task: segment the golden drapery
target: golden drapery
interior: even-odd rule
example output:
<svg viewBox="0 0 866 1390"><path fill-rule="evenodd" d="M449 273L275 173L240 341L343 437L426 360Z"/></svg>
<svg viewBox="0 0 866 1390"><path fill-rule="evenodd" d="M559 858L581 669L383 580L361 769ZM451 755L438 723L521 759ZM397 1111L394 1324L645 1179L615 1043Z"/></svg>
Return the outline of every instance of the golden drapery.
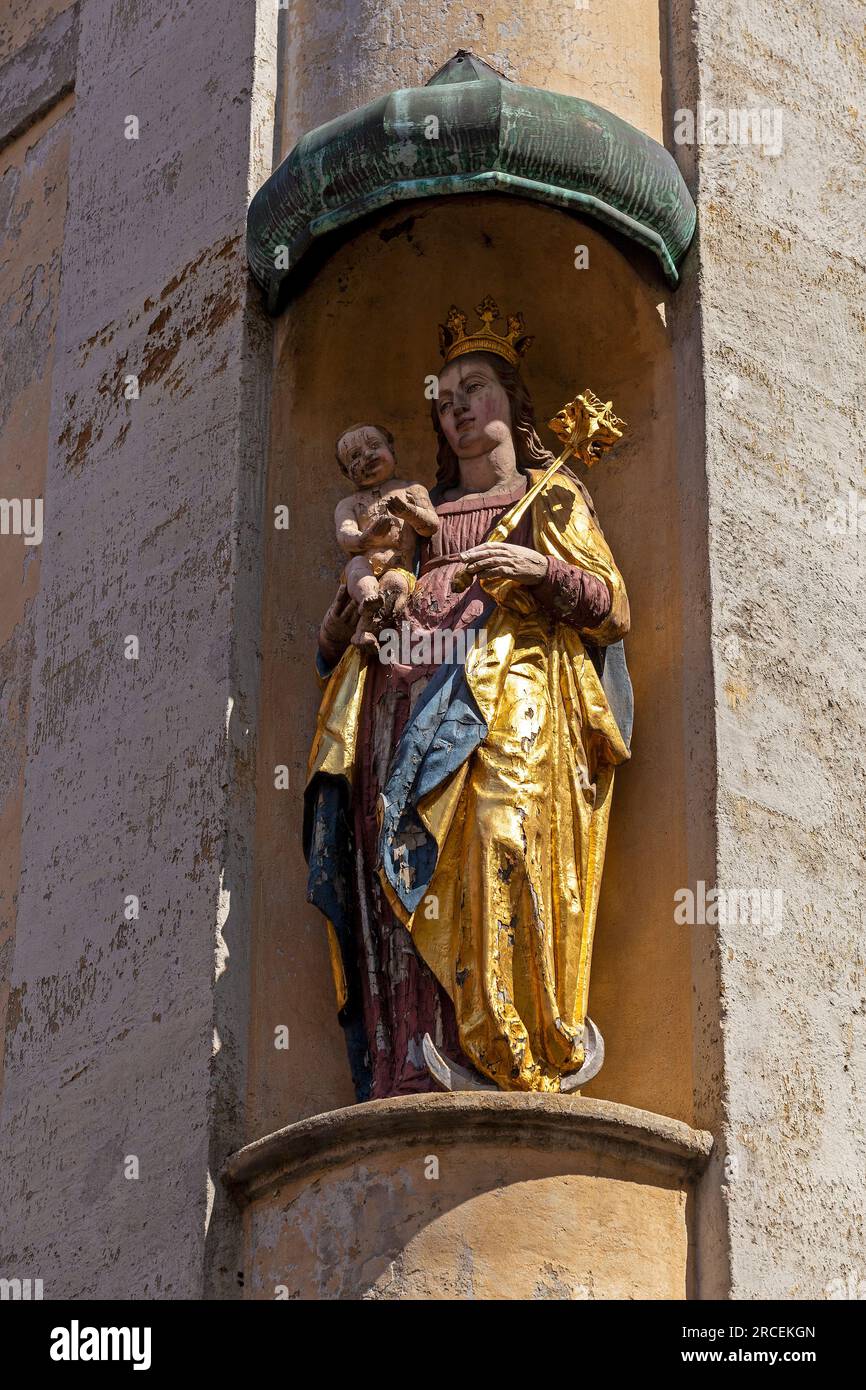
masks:
<svg viewBox="0 0 866 1390"><path fill-rule="evenodd" d="M476 750L417 806L420 818L439 848L436 866L424 899L411 914L381 874L381 881L397 917L411 930L416 947L454 1002L462 1049L478 1070L503 1089L557 1091L561 1076L580 1068L594 934L615 767L630 756L582 638L600 647L616 641L628 631L628 604L622 578L579 486L565 473L532 503L533 546L603 579L611 595L611 609L601 627L580 633L539 609L530 587L511 580L485 580L484 587L496 603L481 640L469 651L465 677L488 731ZM351 779L366 671L356 648L348 649L324 691L309 767L310 779L320 771ZM339 990L341 964L332 950Z"/></svg>

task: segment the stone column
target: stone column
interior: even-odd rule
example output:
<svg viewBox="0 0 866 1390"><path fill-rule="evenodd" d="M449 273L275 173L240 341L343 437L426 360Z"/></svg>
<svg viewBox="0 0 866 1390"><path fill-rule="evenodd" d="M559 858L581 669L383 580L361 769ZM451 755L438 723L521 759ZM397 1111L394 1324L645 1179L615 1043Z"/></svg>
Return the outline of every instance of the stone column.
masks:
<svg viewBox="0 0 866 1390"><path fill-rule="evenodd" d="M701 1189L696 1226L696 1293L701 1297L824 1297L861 1271L863 1125L856 1104L863 1020L858 936L862 925L862 705L846 675L858 656L862 588L862 476L858 461L862 382L855 379L857 270L854 230L859 227L851 170L859 166L853 41L840 3L815 15L769 16L737 0L692 7L673 0L659 11L641 7L633 30L618 7L576 12L541 6L527 15L444 6L433 29L422 6L382 6L327 10L299 5L287 36L287 79L281 94L282 151L304 131L391 88L418 84L456 47L470 47L518 80L580 93L626 117L676 150L698 203L700 232L678 292L664 300L677 376L675 491L669 496L680 525L682 698L669 713L682 726L688 877L682 888L722 890L738 920L689 926L694 1012L694 1122L714 1132L718 1141ZM758 112L758 142L676 144L680 110L690 110L700 130L699 102L731 114ZM663 1065L664 1038L646 1040ZM673 903L659 930L674 930Z"/></svg>

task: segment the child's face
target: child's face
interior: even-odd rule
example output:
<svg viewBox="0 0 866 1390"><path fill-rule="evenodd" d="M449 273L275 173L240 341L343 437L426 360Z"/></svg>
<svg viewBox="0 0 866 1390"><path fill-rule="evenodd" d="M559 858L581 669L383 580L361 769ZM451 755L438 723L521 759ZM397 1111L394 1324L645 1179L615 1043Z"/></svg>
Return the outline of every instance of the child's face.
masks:
<svg viewBox="0 0 866 1390"><path fill-rule="evenodd" d="M338 454L343 466L354 485L359 489L366 489L380 485L392 477L396 467L395 456L385 436L375 426L361 426L342 436L338 444Z"/></svg>

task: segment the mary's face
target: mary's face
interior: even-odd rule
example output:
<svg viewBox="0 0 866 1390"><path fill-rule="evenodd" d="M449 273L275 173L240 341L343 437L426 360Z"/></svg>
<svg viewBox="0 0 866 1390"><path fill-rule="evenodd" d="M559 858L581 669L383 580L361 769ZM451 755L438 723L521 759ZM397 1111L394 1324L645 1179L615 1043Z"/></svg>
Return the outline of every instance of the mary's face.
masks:
<svg viewBox="0 0 866 1390"><path fill-rule="evenodd" d="M444 433L458 459L469 459L487 454L511 435L512 423L509 399L492 366L482 355L469 353L446 366L439 376L438 415Z"/></svg>

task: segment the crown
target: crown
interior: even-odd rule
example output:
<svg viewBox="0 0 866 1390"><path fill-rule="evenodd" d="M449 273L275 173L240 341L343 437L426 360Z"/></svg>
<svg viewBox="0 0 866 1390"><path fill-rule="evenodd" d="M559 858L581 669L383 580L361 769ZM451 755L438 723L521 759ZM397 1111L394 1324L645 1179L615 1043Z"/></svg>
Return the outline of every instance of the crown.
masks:
<svg viewBox="0 0 866 1390"><path fill-rule="evenodd" d="M509 316L506 321L506 334L499 334L492 325L501 318L498 306L488 294L476 308L482 326L473 334L466 334L467 315L452 304L445 325L439 324L439 340L440 352L446 364L458 357L470 352L483 351L494 353L506 359L512 366L516 366L534 339L526 336L523 316L519 313Z"/></svg>

